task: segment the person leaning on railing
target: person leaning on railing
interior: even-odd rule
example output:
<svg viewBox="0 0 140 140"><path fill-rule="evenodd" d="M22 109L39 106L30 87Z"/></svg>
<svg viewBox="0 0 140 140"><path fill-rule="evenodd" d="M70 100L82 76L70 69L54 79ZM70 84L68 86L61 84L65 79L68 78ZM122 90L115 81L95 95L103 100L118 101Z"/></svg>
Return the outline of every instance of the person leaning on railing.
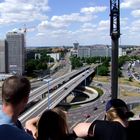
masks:
<svg viewBox="0 0 140 140"><path fill-rule="evenodd" d="M119 99L113 99L109 101L108 102L106 105L106 109L105 120L97 120L92 123L81 123L76 126L73 130L79 138L80 137L85 138L85 137L89 138L93 138L96 140L135 140L139 137L140 137L139 131L140 129L140 120L130 120L128 119L134 116L134 113L130 111L126 104L123 100Z"/></svg>
<svg viewBox="0 0 140 140"><path fill-rule="evenodd" d="M69 132L66 117L66 112L59 108L53 108L55 109L51 109L44 111L44 113L40 116L42 117L36 117L31 119L26 122L25 126L28 132L29 132L33 135L36 140L68 140L74 140L76 137L77 136L72 133L71 135Z"/></svg>

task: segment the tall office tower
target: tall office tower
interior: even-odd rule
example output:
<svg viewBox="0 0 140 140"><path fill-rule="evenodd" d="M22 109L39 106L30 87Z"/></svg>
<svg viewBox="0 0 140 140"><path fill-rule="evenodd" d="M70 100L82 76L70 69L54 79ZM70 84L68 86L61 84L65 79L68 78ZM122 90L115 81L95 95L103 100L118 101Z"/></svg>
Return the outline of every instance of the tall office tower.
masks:
<svg viewBox="0 0 140 140"><path fill-rule="evenodd" d="M0 40L0 73L7 73L8 71L7 72L7 67L8 61L7 63L8 58L7 53L7 46L5 40Z"/></svg>
<svg viewBox="0 0 140 140"><path fill-rule="evenodd" d="M25 40L24 33L18 32L11 32L7 33L6 37L8 48L8 72L10 73L22 75L24 73L25 67Z"/></svg>

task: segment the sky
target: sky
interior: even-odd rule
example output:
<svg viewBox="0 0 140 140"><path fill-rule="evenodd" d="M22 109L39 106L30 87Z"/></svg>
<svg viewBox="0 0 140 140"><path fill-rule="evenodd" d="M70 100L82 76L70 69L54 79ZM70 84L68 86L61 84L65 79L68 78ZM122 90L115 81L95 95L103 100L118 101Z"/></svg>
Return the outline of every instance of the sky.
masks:
<svg viewBox="0 0 140 140"><path fill-rule="evenodd" d="M26 37L26 42L27 46L72 46L76 41L81 45L107 44L109 45L111 44L110 31L110 19L109 15L110 9L110 0L0 0L0 39L5 39L7 32L14 31L18 31L16 30L27 28ZM121 6L120 12L121 36L118 42L122 45L140 45L140 0L120 0L120 8Z"/></svg>

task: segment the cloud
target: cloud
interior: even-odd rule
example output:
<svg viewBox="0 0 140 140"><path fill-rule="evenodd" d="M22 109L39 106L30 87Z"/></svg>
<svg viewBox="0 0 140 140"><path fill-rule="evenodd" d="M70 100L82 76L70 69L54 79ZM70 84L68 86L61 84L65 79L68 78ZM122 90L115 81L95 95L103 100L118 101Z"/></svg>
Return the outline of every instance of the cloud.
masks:
<svg viewBox="0 0 140 140"><path fill-rule="evenodd" d="M82 13L89 14L95 14L100 12L104 12L107 8L106 6L98 6L96 7L90 7L82 8L80 12Z"/></svg>
<svg viewBox="0 0 140 140"><path fill-rule="evenodd" d="M47 19L46 21L42 21L38 26L38 30L41 31L50 29L49 30L61 29L65 29L71 25L72 24L77 23L81 23L88 22L95 18L96 18L96 16L90 15L82 15L79 13L71 13L73 14L58 16L52 16L52 17L49 22Z"/></svg>
<svg viewBox="0 0 140 140"><path fill-rule="evenodd" d="M55 16L54 15L51 19L51 23L52 22L63 23L61 22L65 23L80 22L84 22L91 21L93 18L93 16L89 15L80 15L80 13L73 13L69 15Z"/></svg>
<svg viewBox="0 0 140 140"><path fill-rule="evenodd" d="M50 8L48 5L48 0L6 0L0 3L0 24L11 23L28 22L36 20L43 20L47 18L47 16L43 13L45 12L51 9Z"/></svg>
<svg viewBox="0 0 140 140"><path fill-rule="evenodd" d="M82 28L95 28L97 26L95 24L89 23L84 23L82 26Z"/></svg>
<svg viewBox="0 0 140 140"><path fill-rule="evenodd" d="M42 33L37 33L36 36L44 36L46 34Z"/></svg>
<svg viewBox="0 0 140 140"><path fill-rule="evenodd" d="M38 30L41 31L50 30L59 29L63 28L63 29L69 25L64 23L58 22L49 22L47 19L46 21L42 21L38 26Z"/></svg>
<svg viewBox="0 0 140 140"><path fill-rule="evenodd" d="M99 23L98 30L101 30L99 31L104 30L109 30L110 25L110 21L108 20L101 20Z"/></svg>
<svg viewBox="0 0 140 140"><path fill-rule="evenodd" d="M120 6L122 8L130 8L135 9L136 8L140 8L140 0L123 0L123 1Z"/></svg>
<svg viewBox="0 0 140 140"><path fill-rule="evenodd" d="M138 18L136 17L140 17L140 10L133 10L131 13L132 16Z"/></svg>
<svg viewBox="0 0 140 140"><path fill-rule="evenodd" d="M140 20L136 20L132 22L131 29L132 32L139 32L140 30Z"/></svg>

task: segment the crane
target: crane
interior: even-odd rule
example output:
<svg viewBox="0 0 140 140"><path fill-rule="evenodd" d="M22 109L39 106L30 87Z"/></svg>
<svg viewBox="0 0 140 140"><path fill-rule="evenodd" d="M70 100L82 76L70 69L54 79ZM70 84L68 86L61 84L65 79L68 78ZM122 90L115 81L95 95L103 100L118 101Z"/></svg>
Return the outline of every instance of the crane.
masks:
<svg viewBox="0 0 140 140"><path fill-rule="evenodd" d="M112 51L111 68L111 87L112 99L117 98L118 92L118 50L119 42L118 44L119 40L118 42L120 35L120 0L110 0L110 34L112 42Z"/></svg>

